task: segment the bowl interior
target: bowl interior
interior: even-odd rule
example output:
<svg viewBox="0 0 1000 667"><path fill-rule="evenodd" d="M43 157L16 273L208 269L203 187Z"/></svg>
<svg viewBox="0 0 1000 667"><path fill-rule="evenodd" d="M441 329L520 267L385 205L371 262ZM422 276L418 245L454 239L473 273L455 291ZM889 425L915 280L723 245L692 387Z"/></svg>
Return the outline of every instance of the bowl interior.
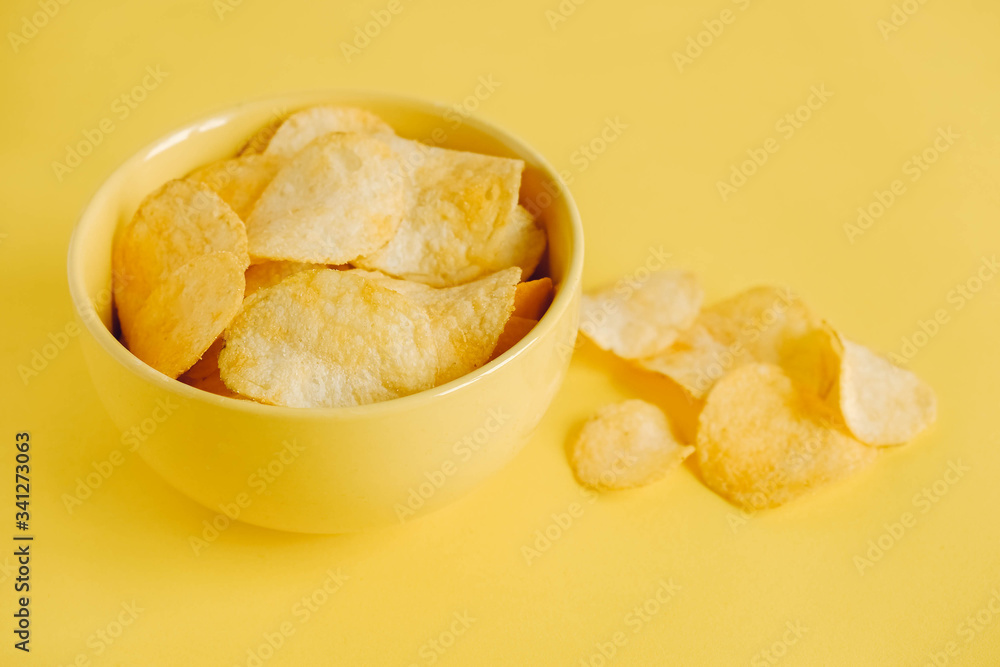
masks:
<svg viewBox="0 0 1000 667"><path fill-rule="evenodd" d="M107 351L138 372L166 379L134 358L112 335L111 252L116 234L126 225L145 196L170 179L181 177L200 165L234 155L256 130L304 106L323 103L357 106L369 110L386 120L400 136L439 146L521 159L526 163L520 195L521 203L541 221L548 233L548 249L541 268L558 285L556 298L540 324L514 348L474 373L488 372L490 367L516 354L568 306L571 296L565 288L568 283L579 284L582 269L582 230L574 204L553 170L536 152L515 137L477 119L463 117L450 107L386 94L313 92L256 101L210 115L173 132L139 152L119 168L100 189L86 209L74 233L69 252L69 282L74 304L85 325ZM244 405L246 401L223 400Z"/></svg>

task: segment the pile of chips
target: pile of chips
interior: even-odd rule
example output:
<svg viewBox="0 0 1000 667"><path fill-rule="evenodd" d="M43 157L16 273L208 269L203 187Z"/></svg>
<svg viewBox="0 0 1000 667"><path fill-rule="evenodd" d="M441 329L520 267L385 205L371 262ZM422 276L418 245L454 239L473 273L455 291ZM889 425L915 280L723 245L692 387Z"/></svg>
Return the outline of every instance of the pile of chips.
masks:
<svg viewBox="0 0 1000 667"><path fill-rule="evenodd" d="M651 483L693 453L704 483L734 504L747 509L773 508L827 483L843 478L875 461L879 447L904 444L931 425L937 415L934 391L917 377L836 331L786 288L757 287L702 309L703 292L692 274L680 271L658 271L636 289L610 288L583 296L581 329L594 343L643 369L666 376L684 388L701 409L694 448L677 444L660 409L636 399L602 409L584 426L571 457L579 481L597 488L626 488Z"/></svg>
<svg viewBox="0 0 1000 667"><path fill-rule="evenodd" d="M528 281L539 266L547 244L544 229L518 202L523 161L441 148L400 137L381 119L368 111L347 107L318 106L301 110L258 131L236 157L209 164L150 193L114 242L113 289L121 339L136 357L168 376L210 392L284 406L321 407L360 405L411 394L459 378L510 348L533 327L551 302L554 287L548 277Z"/></svg>

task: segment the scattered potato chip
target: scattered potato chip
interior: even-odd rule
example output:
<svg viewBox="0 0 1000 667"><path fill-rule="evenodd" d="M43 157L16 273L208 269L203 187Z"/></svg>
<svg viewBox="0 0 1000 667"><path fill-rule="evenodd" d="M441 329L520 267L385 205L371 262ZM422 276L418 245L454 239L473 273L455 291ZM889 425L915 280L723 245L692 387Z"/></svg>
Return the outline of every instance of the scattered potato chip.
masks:
<svg viewBox="0 0 1000 667"><path fill-rule="evenodd" d="M714 385L699 418L696 448L700 471L706 484L726 499L745 509L762 509L781 505L812 489L845 477L863 468L874 460L878 452L861 444L832 425L834 415L819 398L799 386L777 365L763 363L748 363L728 373Z"/></svg>
<svg viewBox="0 0 1000 667"><path fill-rule="evenodd" d="M698 316L691 328L683 331L673 345L657 354L636 361L641 367L666 375L682 386L696 398L703 399L715 383L727 372L748 363L763 362L780 365L798 382L825 398L835 384L839 366L836 338L828 326L812 313L797 296L787 289L758 286L707 308Z"/></svg>
<svg viewBox="0 0 1000 667"><path fill-rule="evenodd" d="M374 138L356 134L329 134L314 141L283 168L263 192L247 221L250 255L255 259L288 260L320 264L344 264L384 246L395 233L407 210L409 195L397 156L387 144Z"/></svg>
<svg viewBox="0 0 1000 667"><path fill-rule="evenodd" d="M900 368L863 346L841 336L843 350L838 391L841 414L847 426L857 439L868 445L881 446L900 444L911 440L932 424L936 417L936 397L933 389L908 370Z"/></svg>
<svg viewBox="0 0 1000 667"><path fill-rule="evenodd" d="M286 161L272 156L247 155L240 157L218 161L205 166L194 171L186 178L206 185L218 194L234 211L242 220L246 220L261 194Z"/></svg>
<svg viewBox="0 0 1000 667"><path fill-rule="evenodd" d="M297 407L325 407L357 405L391 399L433 387L438 364L434 334L425 310L405 296L352 272L329 269L313 269L297 272L276 285L260 290L245 300L242 310L225 331L226 344L219 356L220 374L226 385L241 394L267 403Z"/></svg>
<svg viewBox="0 0 1000 667"><path fill-rule="evenodd" d="M513 315L522 318L539 320L546 311L551 303L554 293L553 284L551 278L546 277L536 280L519 283L515 293L515 306Z"/></svg>
<svg viewBox="0 0 1000 667"><path fill-rule="evenodd" d="M171 274L155 288L134 319L129 347L132 353L153 368L172 378L176 378L194 365L209 348L239 311L244 291L244 262L231 253L221 251L196 256Z"/></svg>
<svg viewBox="0 0 1000 667"><path fill-rule="evenodd" d="M720 362L733 358L727 354L727 348L715 339L704 325L696 321L692 327L682 332L672 346L659 354L636 360L636 364L645 369L666 376L682 387L695 398L704 399L714 382L723 376L728 369Z"/></svg>
<svg viewBox="0 0 1000 667"><path fill-rule="evenodd" d="M148 196L141 204L135 215L116 241L113 254L113 291L124 340L130 348L136 335L137 318L155 290L182 266L196 257L218 251L228 251L245 269L248 264L246 231L243 222L219 196L206 186L184 180L174 180L168 182Z"/></svg>
<svg viewBox="0 0 1000 667"><path fill-rule="evenodd" d="M538 321L536 320L512 315L507 322L497 342L490 359L491 360L498 357L518 343L522 339L534 328Z"/></svg>
<svg viewBox="0 0 1000 667"><path fill-rule="evenodd" d="M693 273L681 271L658 271L650 274L649 278L636 287L625 285L611 286L592 294L584 294L581 303L581 330L600 347L626 359L632 359L654 355L670 346L682 331L691 326L697 316L703 300L703 292Z"/></svg>
<svg viewBox="0 0 1000 667"><path fill-rule="evenodd" d="M461 284L508 267L517 266L522 269L522 279L529 277L539 263L545 248L546 234L527 210L517 205L523 161L428 146L398 137L388 137L388 141L400 156L404 171L413 187L414 202L396 233L386 246L353 262L356 266L439 287Z"/></svg>
<svg viewBox="0 0 1000 667"><path fill-rule="evenodd" d="M222 396L242 398L227 387L221 379L218 364L218 356L224 344L224 339L220 336L209 348L196 363L177 379L190 386Z"/></svg>
<svg viewBox="0 0 1000 667"><path fill-rule="evenodd" d="M644 401L634 399L602 407L583 427L575 443L571 458L573 469L580 482L596 489L626 489L645 485L658 480L677 466L694 451L694 447L679 444L672 436L666 417L660 409Z"/></svg>
<svg viewBox="0 0 1000 667"><path fill-rule="evenodd" d="M515 266L470 283L448 288L435 288L419 283L391 278L380 273L357 270L350 272L369 279L405 296L423 308L428 315L435 338L438 357L438 369L435 383L439 385L466 374L489 361L514 307L515 292L520 272Z"/></svg>
<svg viewBox="0 0 1000 667"><path fill-rule="evenodd" d="M306 146L319 137L332 133L344 133L375 134L382 133L393 134L392 128L376 115L360 108L346 107L316 106L293 113L278 126L263 152L268 155L290 159Z"/></svg>
<svg viewBox="0 0 1000 667"><path fill-rule="evenodd" d="M246 283L245 298L259 290L277 284L289 276L307 269L327 268L323 265L288 261L268 261L252 265L246 270L245 277Z"/></svg>

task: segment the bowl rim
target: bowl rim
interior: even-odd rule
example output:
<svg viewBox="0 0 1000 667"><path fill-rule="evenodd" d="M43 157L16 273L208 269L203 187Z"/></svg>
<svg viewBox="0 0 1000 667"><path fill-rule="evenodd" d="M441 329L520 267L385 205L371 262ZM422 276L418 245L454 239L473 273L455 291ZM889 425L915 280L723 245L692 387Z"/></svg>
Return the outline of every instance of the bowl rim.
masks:
<svg viewBox="0 0 1000 667"><path fill-rule="evenodd" d="M583 228L578 209L571 193L559 174L545 158L518 136L475 115L463 118L463 124L478 132L502 141L520 156L530 159L553 182L569 213L570 250L565 276L550 306L530 332L503 354L471 372L444 384L404 396L374 403L352 406L304 408L265 404L255 401L218 395L186 384L162 374L135 357L103 324L85 289L83 271L84 240L97 221L96 208L123 177L141 163L185 139L199 128L209 129L226 123L246 109L258 107L266 103L282 104L284 109L294 109L296 105L319 104L326 95L332 103L342 98L343 103L363 105L368 99L398 105L437 115L451 108L444 104L409 95L359 89L315 89L264 96L217 109L171 130L146 145L128 158L106 178L86 203L73 229L67 252L67 279L75 316L104 351L127 370L167 392L220 407L257 415L306 419L346 417L376 417L383 413L418 408L428 402L470 386L510 363L556 327L556 321L566 313L582 283L584 248Z"/></svg>

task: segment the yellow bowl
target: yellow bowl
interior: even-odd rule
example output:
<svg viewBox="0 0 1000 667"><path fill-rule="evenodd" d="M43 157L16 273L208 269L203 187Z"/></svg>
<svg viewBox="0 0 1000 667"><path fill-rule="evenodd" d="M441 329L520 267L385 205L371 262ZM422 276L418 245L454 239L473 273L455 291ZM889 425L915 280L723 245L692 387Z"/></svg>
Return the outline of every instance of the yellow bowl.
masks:
<svg viewBox="0 0 1000 667"><path fill-rule="evenodd" d="M314 92L255 101L210 116L175 131L132 157L107 180L86 208L74 232L69 248L68 278L88 367L99 397L120 430L123 448L136 452L172 486L218 514L217 526L235 519L274 529L318 533L351 532L413 519L460 498L514 457L544 414L564 377L576 337L583 256L582 226L572 198L551 166L531 148L502 130L476 119L460 117L451 107L385 94ZM521 193L523 203L538 214L549 233L549 272L558 289L555 300L537 326L511 350L474 372L434 389L382 403L348 408L304 409L276 407L210 394L164 376L131 355L111 333L111 247L116 230L129 220L143 197L168 179L180 177L195 167L233 154L256 129L289 111L320 102L364 107L383 117L400 135L447 147L521 158L526 164Z"/></svg>

